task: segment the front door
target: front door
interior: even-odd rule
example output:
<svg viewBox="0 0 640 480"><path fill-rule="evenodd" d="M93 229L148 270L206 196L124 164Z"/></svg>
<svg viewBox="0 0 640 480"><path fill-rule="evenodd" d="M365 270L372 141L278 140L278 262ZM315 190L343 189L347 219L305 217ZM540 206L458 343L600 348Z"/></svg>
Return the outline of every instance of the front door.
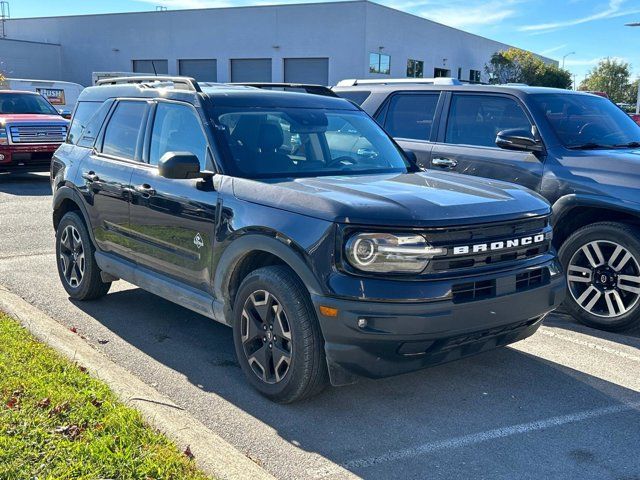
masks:
<svg viewBox="0 0 640 480"><path fill-rule="evenodd" d="M160 159L166 152L190 152L199 158L202 170L211 170L207 139L197 112L193 106L184 103L161 101L156 104L149 144L145 150L146 162L135 167L131 180L132 191L130 232L138 264L141 267L168 275L182 283L210 293L212 260L218 193L198 179L177 180L164 178L158 175L157 166Z"/></svg>
<svg viewBox="0 0 640 480"><path fill-rule="evenodd" d="M128 259L133 259L127 234L129 222L129 202L130 182L133 171L133 166L140 157L143 133L142 128L149 105L144 101L120 101L114 107L105 127L104 132L98 140L91 154L81 164L81 173L84 183L80 190L84 196L97 248L104 252L115 254ZM83 137L80 141L84 141L89 132L85 131Z"/></svg>
<svg viewBox="0 0 640 480"><path fill-rule="evenodd" d="M445 130L439 134L438 142L434 145L431 153L430 168L501 180L519 184L538 191L543 173L543 159L539 154L501 149L495 143L497 133L502 130L516 128L531 130L533 125L529 117L515 98L505 95L473 93L452 93Z"/></svg>

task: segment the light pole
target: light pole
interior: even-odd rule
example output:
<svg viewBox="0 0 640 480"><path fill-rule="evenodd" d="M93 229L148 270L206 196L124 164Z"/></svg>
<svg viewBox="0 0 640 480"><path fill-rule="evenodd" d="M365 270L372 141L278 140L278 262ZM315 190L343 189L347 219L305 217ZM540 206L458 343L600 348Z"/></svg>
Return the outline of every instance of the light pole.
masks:
<svg viewBox="0 0 640 480"><path fill-rule="evenodd" d="M638 90L636 106L636 115L640 114L640 79L637 80L638 84ZM640 27L640 22L634 22L626 24L626 26L633 27Z"/></svg>
<svg viewBox="0 0 640 480"><path fill-rule="evenodd" d="M564 69L565 65L565 61L566 57L567 57L576 53L575 50L564 55L562 59L562 69Z"/></svg>

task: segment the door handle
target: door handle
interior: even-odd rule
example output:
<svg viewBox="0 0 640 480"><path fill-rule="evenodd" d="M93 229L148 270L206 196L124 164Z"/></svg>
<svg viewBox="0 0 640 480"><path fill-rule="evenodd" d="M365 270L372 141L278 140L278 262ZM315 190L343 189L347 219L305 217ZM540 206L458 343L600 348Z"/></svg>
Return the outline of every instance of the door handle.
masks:
<svg viewBox="0 0 640 480"><path fill-rule="evenodd" d="M455 159L452 159L439 157L437 158L433 158L431 163L435 166L442 168L448 169L452 169L456 167L458 163Z"/></svg>
<svg viewBox="0 0 640 480"><path fill-rule="evenodd" d="M99 175L96 175L94 171L88 171L90 172L83 173L82 176L88 183L96 182L100 180L98 176Z"/></svg>
<svg viewBox="0 0 640 480"><path fill-rule="evenodd" d="M135 187L135 191L142 194L142 195L151 196L155 195L156 191L155 189L148 184L143 184Z"/></svg>

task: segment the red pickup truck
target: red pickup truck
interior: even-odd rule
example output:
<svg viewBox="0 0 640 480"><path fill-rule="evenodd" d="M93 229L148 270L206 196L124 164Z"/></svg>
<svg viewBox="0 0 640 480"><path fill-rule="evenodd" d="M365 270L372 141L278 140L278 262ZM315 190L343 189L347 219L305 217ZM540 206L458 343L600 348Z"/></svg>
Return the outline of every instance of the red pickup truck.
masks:
<svg viewBox="0 0 640 480"><path fill-rule="evenodd" d="M50 103L38 93L25 91L5 90L0 90L0 172L13 171L45 171L49 169L52 156L54 152L65 139L67 134L68 123Z"/></svg>

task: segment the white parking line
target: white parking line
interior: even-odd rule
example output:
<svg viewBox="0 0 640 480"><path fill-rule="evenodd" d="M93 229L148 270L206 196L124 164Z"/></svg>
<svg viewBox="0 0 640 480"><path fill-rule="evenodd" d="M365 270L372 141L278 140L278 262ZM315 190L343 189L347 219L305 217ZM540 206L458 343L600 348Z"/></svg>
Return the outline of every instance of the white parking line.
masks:
<svg viewBox="0 0 640 480"><path fill-rule="evenodd" d="M574 337L566 334L558 333L552 330L551 327L545 327L543 326L537 331L542 334L579 345L598 350L640 363L640 356L631 354L602 344Z"/></svg>
<svg viewBox="0 0 640 480"><path fill-rule="evenodd" d="M387 453L379 456L362 458L348 461L340 465L336 465L336 469L331 468L321 469L306 472L313 478L322 478L335 475L337 471L344 469L350 470L366 468L376 465L432 453L436 451L453 448L458 448L514 435L528 433L608 415L629 411L640 408L640 402L633 402L596 409L525 423L457 437L445 440L428 443L405 449Z"/></svg>

